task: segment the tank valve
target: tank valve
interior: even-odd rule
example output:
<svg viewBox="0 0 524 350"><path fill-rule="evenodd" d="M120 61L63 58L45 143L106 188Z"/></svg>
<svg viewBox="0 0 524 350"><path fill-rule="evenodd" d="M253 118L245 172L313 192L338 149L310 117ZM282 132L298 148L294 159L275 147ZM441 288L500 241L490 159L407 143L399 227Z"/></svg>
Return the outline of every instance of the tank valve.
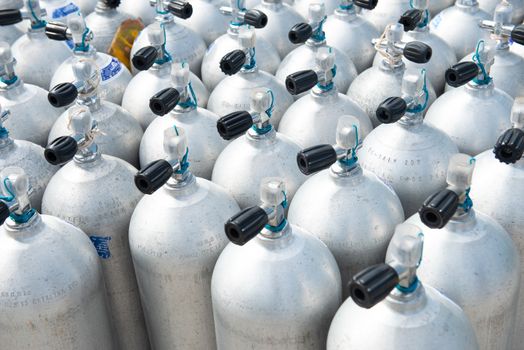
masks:
<svg viewBox="0 0 524 350"><path fill-rule="evenodd" d="M374 9L377 5L378 4L378 0L353 0L354 5L364 9L370 10Z"/></svg>
<svg viewBox="0 0 524 350"><path fill-rule="evenodd" d="M511 120L513 124L513 128L506 131L499 137L494 147L495 158L504 163L509 164L513 164L522 158L524 151L524 98L516 98L511 113Z"/></svg>
<svg viewBox="0 0 524 350"><path fill-rule="evenodd" d="M253 9L249 10L244 8L245 0L230 0L230 6L224 6L220 7L220 12L225 15L232 16L233 18L231 24L236 27L241 26L251 26L258 29L264 28L268 22L268 18L266 14L262 11Z"/></svg>
<svg viewBox="0 0 524 350"><path fill-rule="evenodd" d="M402 40L404 29L403 25L398 22L387 27L381 38L373 39L372 42L375 46L375 48L385 59L389 64L394 65L401 64L403 57L412 62L421 64L429 62L432 56L432 50L430 46L424 43L418 41L404 42Z"/></svg>
<svg viewBox="0 0 524 350"><path fill-rule="evenodd" d="M169 14L175 16L179 18L184 19L190 18L193 12L192 6L189 2L182 0L150 0L150 5L155 7L157 13L162 14Z"/></svg>
<svg viewBox="0 0 524 350"><path fill-rule="evenodd" d="M83 17L80 13L78 16L71 16L67 18L67 25L59 22L48 22L45 29L45 33L48 38L52 40L63 41L72 40L74 43L74 52L87 52L91 51L89 43L93 38L93 34L87 26Z"/></svg>
<svg viewBox="0 0 524 350"><path fill-rule="evenodd" d="M299 23L294 25L288 33L288 38L291 43L296 44L302 44L310 39L316 42L321 42L325 41L325 33L323 30L323 26L327 18L326 16L325 5L322 3L311 3L309 6L308 19L308 23Z"/></svg>
<svg viewBox="0 0 524 350"><path fill-rule="evenodd" d="M24 3L24 9L20 10L16 9L6 9L0 10L0 26L6 26L11 25L22 22L24 20L29 20L31 24L31 29L39 29L46 26L46 22L43 18L47 16L46 10L41 8L40 4L38 0L25 0Z"/></svg>
<svg viewBox="0 0 524 350"><path fill-rule="evenodd" d="M492 81L489 75L489 70L494 60L494 52L493 48L485 48L484 41L480 40L477 45L476 53L473 58L474 62L461 62L454 65L445 72L446 83L453 87L459 87L471 81L478 85L485 85Z"/></svg>
<svg viewBox="0 0 524 350"><path fill-rule="evenodd" d="M491 33L493 39L498 41L498 44L505 46L509 45L510 40L520 45L524 45L524 25L515 25L511 24L513 10L513 6L509 2L503 1L498 4L495 9L493 20L483 20L478 23L480 27L487 30Z"/></svg>
<svg viewBox="0 0 524 350"><path fill-rule="evenodd" d="M293 95L298 95L311 89L316 86L322 91L329 91L333 89L334 85L333 80L336 74L335 55L330 48L324 47L326 48L319 48L316 55L316 70L305 70L290 74L286 78L285 84L287 91Z"/></svg>
<svg viewBox="0 0 524 350"><path fill-rule="evenodd" d="M423 11L422 11L418 9L411 9L403 13L398 22L399 23L403 25L405 33L406 32L411 31L416 28L423 18Z"/></svg>
<svg viewBox="0 0 524 350"><path fill-rule="evenodd" d="M157 115L162 116L168 113L175 108L179 101L180 95L178 91L174 88L167 88L162 90L153 96L150 100L149 106L152 112Z"/></svg>
<svg viewBox="0 0 524 350"><path fill-rule="evenodd" d="M256 68L255 51L256 36L254 30L247 28L240 28L238 37L239 43L242 49L232 51L222 57L219 66L222 72L227 75L233 75L242 70L251 70Z"/></svg>
<svg viewBox="0 0 524 350"><path fill-rule="evenodd" d="M33 189L30 185L28 177L23 169L16 167L6 167L1 171L0 176L1 179L0 184L0 224L3 224L9 217L13 220L15 224L23 224L28 222L33 217L36 212L35 209L31 209L30 197L33 193Z"/></svg>
<svg viewBox="0 0 524 350"><path fill-rule="evenodd" d="M16 64L16 59L12 56L12 52L9 44L5 42L0 42L0 73L1 83L7 85L11 85L17 82L18 78L14 68Z"/></svg>

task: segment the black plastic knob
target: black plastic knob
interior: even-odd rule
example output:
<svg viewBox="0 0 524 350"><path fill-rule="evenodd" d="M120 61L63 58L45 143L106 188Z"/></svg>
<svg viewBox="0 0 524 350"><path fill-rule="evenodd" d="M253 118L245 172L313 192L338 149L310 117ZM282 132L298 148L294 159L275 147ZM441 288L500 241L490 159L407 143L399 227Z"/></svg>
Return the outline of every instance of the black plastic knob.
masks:
<svg viewBox="0 0 524 350"><path fill-rule="evenodd" d="M55 107L62 107L67 106L74 102L78 95L78 91L75 85L71 83L60 83L51 89L48 94L48 100L51 105Z"/></svg>
<svg viewBox="0 0 524 350"><path fill-rule="evenodd" d="M135 174L134 180L135 184L139 191L145 194L152 194L161 187L169 180L173 173L173 168L169 162L165 160L159 160L152 162Z"/></svg>
<svg viewBox="0 0 524 350"><path fill-rule="evenodd" d="M311 70L304 70L288 75L285 82L286 89L293 95L297 95L309 90L315 86L318 82L318 77L315 71Z"/></svg>
<svg viewBox="0 0 524 350"><path fill-rule="evenodd" d="M390 266L386 264L379 264L367 268L353 276L353 277L349 284L349 293L354 302L361 307L368 309L374 306L387 297L399 282L399 277L397 272Z"/></svg>
<svg viewBox="0 0 524 350"><path fill-rule="evenodd" d="M448 84L453 87L458 87L463 85L475 78L479 74L479 69L476 63L472 62L461 62L456 64L450 68L446 70L445 75L445 79Z"/></svg>
<svg viewBox="0 0 524 350"><path fill-rule="evenodd" d="M308 148L301 151L297 154L297 163L300 171L304 174L309 175L329 167L337 161L337 155L335 149L331 145L325 144Z"/></svg>
<svg viewBox="0 0 524 350"><path fill-rule="evenodd" d="M415 29L423 17L423 13L421 10L415 9L411 9L403 13L398 22L399 23L403 25L405 33L412 30Z"/></svg>
<svg viewBox="0 0 524 350"><path fill-rule="evenodd" d="M2 225L7 219L10 215L10 211L8 206L6 203L2 202L0 202L0 225Z"/></svg>
<svg viewBox="0 0 524 350"><path fill-rule="evenodd" d="M181 0L173 0L168 4L167 8L170 13L177 17L182 19L186 19L191 17L193 12L193 9L191 4L185 1Z"/></svg>
<svg viewBox="0 0 524 350"><path fill-rule="evenodd" d="M413 41L406 44L404 50L404 57L408 60L412 62L421 64L429 62L432 56L432 48L428 45L424 43L416 41Z"/></svg>
<svg viewBox="0 0 524 350"><path fill-rule="evenodd" d="M70 136L61 136L53 141L45 148L44 152L44 156L48 163L55 165L60 165L68 162L73 159L78 149L78 145L76 140Z"/></svg>
<svg viewBox="0 0 524 350"><path fill-rule="evenodd" d="M521 129L511 128L513 129L506 130L498 139L494 147L495 158L502 162L507 164L511 164L515 163L523 157L524 151L524 133Z"/></svg>
<svg viewBox="0 0 524 350"><path fill-rule="evenodd" d="M427 227L434 229L441 229L446 225L453 216L458 208L459 202L459 196L454 192L448 189L444 189L428 197L418 212L421 220Z"/></svg>
<svg viewBox="0 0 524 350"><path fill-rule="evenodd" d="M48 22L46 25L45 29L45 33L48 38L52 40L60 41L64 41L68 40L67 32L68 28L66 24L58 22Z"/></svg>
<svg viewBox="0 0 524 350"><path fill-rule="evenodd" d="M355 5L364 9L370 10L374 9L377 5L378 4L378 0L354 0L354 5Z"/></svg>
<svg viewBox="0 0 524 350"><path fill-rule="evenodd" d="M311 37L313 33L313 29L312 28L309 24L305 23L298 23L292 27L288 34L288 38L291 43L295 44L299 44L304 43Z"/></svg>
<svg viewBox="0 0 524 350"><path fill-rule="evenodd" d="M121 1L119 0L103 0L104 4L108 7L112 9L116 9L119 5L120 6Z"/></svg>
<svg viewBox="0 0 524 350"><path fill-rule="evenodd" d="M404 99L397 97L389 97L380 104L376 111L376 116L379 121L384 124L390 124L396 122L401 119L407 110L407 105Z"/></svg>
<svg viewBox="0 0 524 350"><path fill-rule="evenodd" d="M148 70L149 68L153 66L158 57L158 53L156 48L152 46L147 46L142 48L133 56L132 61L133 65L137 70L142 71Z"/></svg>
<svg viewBox="0 0 524 350"><path fill-rule="evenodd" d="M248 130L253 124L253 119L250 113L246 111L238 111L229 114L221 118L217 122L217 128L218 132L222 138L226 140L230 140L242 134Z"/></svg>
<svg viewBox="0 0 524 350"><path fill-rule="evenodd" d="M524 45L524 25L517 25L519 26L515 26L511 33L511 37L512 41L517 43L521 45Z"/></svg>
<svg viewBox="0 0 524 350"><path fill-rule="evenodd" d="M173 110L178 103L180 98L180 94L176 89L172 88L167 88L162 90L156 94L150 99L149 106L151 111L158 116L162 116L168 113Z"/></svg>
<svg viewBox="0 0 524 350"><path fill-rule="evenodd" d="M249 10L245 12L244 17L244 23L253 26L253 27L258 29L263 28L267 25L268 21L268 19L267 15L263 12L259 10Z"/></svg>
<svg viewBox="0 0 524 350"><path fill-rule="evenodd" d="M247 208L236 214L227 221L225 225L225 232L229 240L233 243L241 246L247 243L259 233L269 221L269 219L266 213L262 208L255 206L256 207Z"/></svg>
<svg viewBox="0 0 524 350"><path fill-rule="evenodd" d="M246 54L241 50L235 50L230 52L223 57L220 62L220 68L223 73L227 75L233 75L237 73L245 64L246 58Z"/></svg>
<svg viewBox="0 0 524 350"><path fill-rule="evenodd" d="M16 9L6 9L4 10L0 10L0 26L4 26L11 25L22 22L23 19L20 11Z"/></svg>

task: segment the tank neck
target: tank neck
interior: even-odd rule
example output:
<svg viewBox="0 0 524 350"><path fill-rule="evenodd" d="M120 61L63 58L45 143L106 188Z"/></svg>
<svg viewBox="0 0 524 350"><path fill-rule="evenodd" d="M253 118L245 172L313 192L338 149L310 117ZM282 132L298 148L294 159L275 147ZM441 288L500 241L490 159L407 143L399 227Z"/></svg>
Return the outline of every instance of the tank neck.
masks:
<svg viewBox="0 0 524 350"><path fill-rule="evenodd" d="M276 132L274 128L271 124L267 123L265 126L259 125L255 125L246 132L246 138L250 141L256 143L267 141L276 140Z"/></svg>
<svg viewBox="0 0 524 350"><path fill-rule="evenodd" d="M283 3L283 1L281 0L263 0L260 2L264 5L271 5L269 6L276 5L282 5Z"/></svg>
<svg viewBox="0 0 524 350"><path fill-rule="evenodd" d="M92 165L92 164L101 160L101 154L98 147L95 143L92 143L89 147L83 148L78 150L73 159L74 163L75 163L79 165Z"/></svg>
<svg viewBox="0 0 524 350"><path fill-rule="evenodd" d="M268 225L260 232L259 236L266 239L276 240L277 239L281 239L287 237L293 232L289 223L285 218L282 223L281 227L275 228L271 227L270 229Z"/></svg>
<svg viewBox="0 0 524 350"><path fill-rule="evenodd" d="M454 6L459 9L465 12L468 12L473 13L478 11L479 9L479 4L477 0L456 0L456 1Z"/></svg>
<svg viewBox="0 0 524 350"><path fill-rule="evenodd" d="M98 95L98 92L96 88L92 93L88 94L79 94L76 101L76 104L88 107L91 113L95 113L101 109L101 101Z"/></svg>
<svg viewBox="0 0 524 350"><path fill-rule="evenodd" d="M198 185L195 176L188 170L184 171L186 172L180 173L175 172L165 185L168 190L170 190L174 197L181 196L185 196L194 193L198 190Z"/></svg>
<svg viewBox="0 0 524 350"><path fill-rule="evenodd" d="M179 101L173 110L178 113L188 113L193 111L197 109L198 103L197 98L192 86L190 81L184 88L180 89L180 96Z"/></svg>
<svg viewBox="0 0 524 350"><path fill-rule="evenodd" d="M0 84L0 93L10 91L21 92L25 90L25 84L21 78L15 75L10 79L8 77L4 78L1 78L0 80L2 84Z"/></svg>
<svg viewBox="0 0 524 350"><path fill-rule="evenodd" d="M448 231L460 233L469 231L475 226L476 222L476 215L474 209L471 209L467 212L457 210L455 214L445 227Z"/></svg>
<svg viewBox="0 0 524 350"><path fill-rule="evenodd" d="M385 300L387 306L392 309L399 313L404 314L410 314L418 311L423 309L427 304L427 295L423 286L419 281L415 288L412 292L407 293L403 292L396 288L393 290Z"/></svg>
<svg viewBox="0 0 524 350"><path fill-rule="evenodd" d="M92 59L96 59L97 53L96 49L91 45L89 43L89 47L87 51L73 50L73 54L76 58L81 59L87 58Z"/></svg>
<svg viewBox="0 0 524 350"><path fill-rule="evenodd" d="M42 224L42 220L40 214L33 209L24 214L30 217L25 222L21 223L15 221L12 216L7 219L4 224L7 233L11 235L14 239L33 236L41 231L35 229Z"/></svg>
<svg viewBox="0 0 524 350"><path fill-rule="evenodd" d="M3 150L7 150L13 146L14 142L14 141L10 136L8 130L4 127L0 127L0 150L5 151Z"/></svg>
<svg viewBox="0 0 524 350"><path fill-rule="evenodd" d="M394 56L396 57L390 57L390 59L383 57L382 58L379 65L378 66L379 69L385 72L395 72L395 73L400 71L404 72L405 70L405 65L403 61L402 60L402 56L398 57Z"/></svg>
<svg viewBox="0 0 524 350"><path fill-rule="evenodd" d="M408 112L397 122L401 125L407 127L411 127L413 126L422 124L424 119L423 114L423 112L414 113L410 113Z"/></svg>
<svg viewBox="0 0 524 350"><path fill-rule="evenodd" d="M479 97L489 97L493 95L495 87L493 82L492 79L489 83L485 84L478 84L473 81L468 82L465 86L465 90L468 94Z"/></svg>

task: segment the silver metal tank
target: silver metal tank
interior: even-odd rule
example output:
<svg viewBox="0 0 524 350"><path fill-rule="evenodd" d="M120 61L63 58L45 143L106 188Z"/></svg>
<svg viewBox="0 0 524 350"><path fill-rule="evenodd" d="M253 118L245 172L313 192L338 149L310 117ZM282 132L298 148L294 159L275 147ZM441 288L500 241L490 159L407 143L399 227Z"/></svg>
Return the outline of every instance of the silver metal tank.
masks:
<svg viewBox="0 0 524 350"><path fill-rule="evenodd" d="M0 42L0 105L4 108L9 110L14 116L7 124L10 134L16 139L30 141L42 146L47 145L47 138L52 126L60 114L60 112L49 105L47 98L47 91L37 86L29 84L25 84L21 78L17 76L14 68L16 64L15 58L13 58L9 45L4 42Z"/></svg>
<svg viewBox="0 0 524 350"><path fill-rule="evenodd" d="M275 100L275 107L272 114L272 124L276 127L278 126L282 117L288 108L293 102L293 98L283 85L273 76L258 66L255 41L255 34L254 30L246 28L242 28L238 36L240 44L241 50L234 50L223 57L220 63L220 69L229 76L218 84L210 95L208 102L207 108L218 115L223 116L241 109L246 110L250 108L251 93L253 89L260 88L266 88L272 90Z"/></svg>
<svg viewBox="0 0 524 350"><path fill-rule="evenodd" d="M416 212L423 200L430 194L445 187L447 166L451 157L458 152L456 145L445 133L423 122L423 112L427 105L428 93L424 81L423 74L405 74L403 79L402 92L402 97L392 97L385 100L377 110L377 118L384 123L372 131L364 141L362 147L357 154L363 168L376 174L379 178L392 187L401 200L405 214L409 216Z"/></svg>
<svg viewBox="0 0 524 350"><path fill-rule="evenodd" d="M221 12L232 17L226 34L222 35L209 45L202 62L202 80L210 92L213 91L220 82L227 77L220 69L220 62L224 55L234 50L241 49L239 34L251 26L257 29L265 27L268 22L267 15L259 10L248 10L244 9L244 0L230 0L230 7L220 7ZM257 64L260 69L271 74L275 73L281 61L277 50L267 39L259 38L256 42Z"/></svg>
<svg viewBox="0 0 524 350"><path fill-rule="evenodd" d="M201 70L202 60L206 51L206 45L203 39L194 31L182 25L175 23L174 16L185 19L191 16L192 12L191 4L184 2L182 6L177 0L156 0L156 14L155 21L161 24L166 29L166 48L175 63L187 62L190 66L190 70L198 76L201 77ZM131 52L131 58L135 55L137 51L146 46L150 46L151 44L148 39L149 26L143 29L135 40Z"/></svg>
<svg viewBox="0 0 524 350"><path fill-rule="evenodd" d="M216 124L219 117L215 114L203 108L197 107L194 93L189 78L189 71L188 66L175 63L171 70L172 88L164 88L150 99L150 107L153 113L160 117L154 119L145 132L140 145L140 163L142 168L154 161L166 157L163 141L164 130L175 125L182 128L192 137L189 141L189 161L192 166L192 172L199 177L210 179L215 161L221 152L227 144L216 132Z"/></svg>
<svg viewBox="0 0 524 350"><path fill-rule="evenodd" d="M0 262L3 266L0 276L0 288L3 292L0 307L0 342L5 349L29 350L35 349L46 350L96 349L115 350L119 349L114 342L101 265L89 239L81 230L62 220L52 216L38 214L31 206L29 197L30 189L28 177L22 168L9 167L2 170L2 217L3 224L0 228Z"/></svg>
<svg viewBox="0 0 524 350"><path fill-rule="evenodd" d="M14 21L18 23L11 22L11 16L5 16L5 13L11 10L18 10L23 8L24 4L23 0L0 0L0 9L4 11L4 14L4 15L0 16L0 42L6 42L11 45L20 37L24 34L27 24L22 22Z"/></svg>
<svg viewBox="0 0 524 350"><path fill-rule="evenodd" d="M205 42L207 46L211 45L216 39L227 32L228 25L229 21L227 17L223 15L217 7L212 4L210 0L191 0L190 3L193 8L192 16L184 20L175 17L175 22L179 23L195 31Z"/></svg>
<svg viewBox="0 0 524 350"><path fill-rule="evenodd" d="M406 11L410 9L410 0L379 0L376 7L372 11L366 10L362 11L362 16L367 20L373 24L379 33L383 32L389 24L397 22L402 14Z"/></svg>
<svg viewBox="0 0 524 350"><path fill-rule="evenodd" d="M77 61L73 67L76 80L71 83L60 84L52 89L48 96L50 103L56 107L64 107L73 103L88 107L93 117L98 123L98 127L101 133L97 139L97 143L102 153L120 158L135 166L138 166L138 148L143 135L142 128L132 115L116 104L101 100L98 94L98 88L100 81L100 75L95 63L88 59ZM48 140L52 141L59 137L68 133L69 116L67 110L58 119L51 130Z"/></svg>
<svg viewBox="0 0 524 350"><path fill-rule="evenodd" d="M127 67L116 58L107 54L99 52L92 46L93 33L86 23L81 15L68 17L66 25L55 23L48 23L46 30L48 37L54 40L72 40L74 43L73 56L65 60L56 70L51 80L50 89L61 83L69 82L75 79L73 68L75 64L81 60L88 59L93 60L96 64L98 68L100 76L99 96L103 100L120 105L126 88L132 77Z"/></svg>
<svg viewBox="0 0 524 350"><path fill-rule="evenodd" d="M301 151L297 157L298 166L305 175L315 174L300 187L291 203L288 215L289 222L311 233L323 241L334 255L340 269L345 298L349 296L347 286L352 276L367 266L384 261L387 247L397 225L404 221L404 215L401 203L394 191L377 178L373 173L363 170L358 163L356 151L360 141L358 120L350 116L342 116L339 120L336 134L337 142L334 146L328 145L318 145Z"/></svg>
<svg viewBox="0 0 524 350"><path fill-rule="evenodd" d="M239 209L234 199L218 186L204 179L194 176L187 161L188 149L185 131L181 128L172 126L165 130L164 143L167 160L158 160L150 164L135 175L135 182L138 188L147 195L140 200L132 216L129 231L129 241L152 347L157 350L170 350L176 348L200 350L216 350L216 344L211 299L211 280L212 272L219 255L227 244L227 240L222 231L222 224Z"/></svg>
<svg viewBox="0 0 524 350"><path fill-rule="evenodd" d="M421 63L430 60L433 53L432 49L423 43L413 42L406 43L402 41L403 32L403 28L401 24L396 23L389 26L381 37L373 40L375 47L381 57L381 61L363 72L354 80L346 94L364 110L375 127L380 124L376 116L376 111L380 104L387 98L391 96L398 96L402 93L401 89L402 85L402 79L406 72L406 66L402 57L408 57L405 61L414 60ZM436 100L436 94L432 84L427 85L429 96L428 104L430 105ZM412 70L408 73L412 73L419 70Z"/></svg>
<svg viewBox="0 0 524 350"><path fill-rule="evenodd" d="M457 154L451 159L448 171L447 180L449 187L433 194L425 200L418 214L407 220L421 227L424 234L424 263L419 269L420 279L437 289L458 304L468 316L476 332L478 342L481 350L502 349L510 349L515 322L520 284L520 261L517 248L506 231L493 219L484 214L477 212L472 208L473 204L469 196L471 180L475 160L464 154Z"/></svg>
<svg viewBox="0 0 524 350"><path fill-rule="evenodd" d="M512 5L514 11L511 18L511 23L517 24L521 23L524 19L524 0L504 0ZM490 14L494 14L497 5L501 3L501 0L478 0L480 8L486 12Z"/></svg>
<svg viewBox="0 0 524 350"><path fill-rule="evenodd" d="M424 250L428 249L421 230L415 225L404 223L396 227L395 236L388 249L386 263L370 266L354 276L349 286L351 297L339 309L330 327L326 350L361 349L370 349L439 350L443 348L461 350L479 350L474 330L466 315L459 306L430 286L420 282L417 276L417 268L427 264Z"/></svg>
<svg viewBox="0 0 524 350"><path fill-rule="evenodd" d="M429 9L431 14L431 16L435 16L440 12L454 4L455 0L431 0L429 5Z"/></svg>
<svg viewBox="0 0 524 350"><path fill-rule="evenodd" d="M372 124L365 112L352 100L339 92L333 78L336 73L334 55L327 47L318 51L316 59L316 70L302 71L292 74L286 79L286 86L291 93L297 95L311 89L310 93L300 98L288 108L282 119L278 130L299 144L303 148L325 143L331 144L335 142L336 129L339 117L343 115L352 115L359 120L362 139L372 131Z"/></svg>
<svg viewBox="0 0 524 350"><path fill-rule="evenodd" d="M6 42L10 45L11 45L19 38L23 35L24 35L24 31L18 26L14 24L10 25L5 25L1 23L4 22L0 20L0 42Z"/></svg>
<svg viewBox="0 0 524 350"><path fill-rule="evenodd" d="M339 4L339 0L290 0L290 4L302 17L307 18L311 4L320 3L324 4L326 10L326 14L329 15L333 14Z"/></svg>
<svg viewBox="0 0 524 350"><path fill-rule="evenodd" d="M217 123L217 129L221 136L227 140L240 136L225 147L217 159L212 174L212 181L220 186L233 196L242 209L253 206L259 203L259 192L256 187L266 177L279 177L286 185L288 202L292 201L294 194L306 178L296 167L296 157L301 148L289 138L275 131L271 123L272 110L275 106L273 92L269 89L254 89L251 96L250 111L237 111L221 118Z"/></svg>
<svg viewBox="0 0 524 350"><path fill-rule="evenodd" d="M245 209L229 219L225 226L226 233L231 242L220 255L213 272L211 290L218 350L256 348L260 350L270 350L278 346L278 350L317 350L325 347L329 324L341 302L342 285L336 261L325 245L317 238L297 227L289 224L285 218L286 199L284 182L270 177L261 184L261 205Z"/></svg>
<svg viewBox="0 0 524 350"><path fill-rule="evenodd" d="M146 26L155 22L156 13L150 8L154 5L151 5L149 0L121 0L121 4L119 10L140 19Z"/></svg>
<svg viewBox="0 0 524 350"><path fill-rule="evenodd" d="M158 24L153 24L148 32L149 40L152 44L152 46L145 47L137 52L131 61L135 68L141 72L135 75L126 88L122 101L122 107L126 110L130 112L145 130L156 117L149 107L150 97L159 91L163 89L171 87L171 67L173 63L171 57L165 49L165 38L163 34L164 29ZM204 85L194 73L190 72L189 77L199 107L205 108L209 97L209 93ZM152 29L156 25L156 30Z"/></svg>
<svg viewBox="0 0 524 350"><path fill-rule="evenodd" d="M149 346L128 240L128 229L132 213L142 195L133 184L133 177L136 172L135 168L123 160L100 153L94 140L98 131L96 121L92 119L89 109L84 106L76 106L69 109L70 136L61 136L49 144L45 151L46 160L53 165L64 165L52 178L47 187L42 200L42 213L58 217L78 227L88 236L95 247L101 261L111 314L116 333L113 337L117 338L120 349L147 350Z"/></svg>

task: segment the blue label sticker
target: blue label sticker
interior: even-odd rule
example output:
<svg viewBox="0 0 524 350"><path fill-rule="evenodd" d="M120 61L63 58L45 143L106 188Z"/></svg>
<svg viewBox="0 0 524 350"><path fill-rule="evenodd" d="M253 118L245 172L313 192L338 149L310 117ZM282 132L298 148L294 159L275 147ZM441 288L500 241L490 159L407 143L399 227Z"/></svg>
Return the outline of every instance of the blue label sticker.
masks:
<svg viewBox="0 0 524 350"><path fill-rule="evenodd" d="M73 50L75 46L74 42L72 41L74 40L66 40L66 42L65 42L70 49Z"/></svg>
<svg viewBox="0 0 524 350"><path fill-rule="evenodd" d="M112 238L110 237L89 236L96 249L99 256L103 259L107 259L111 257L111 255L109 247L109 242Z"/></svg>
<svg viewBox="0 0 524 350"><path fill-rule="evenodd" d="M120 62L115 58L112 58L109 64L103 68L101 70L101 75L102 81L105 81L110 79L115 76L120 72L122 71L122 66Z"/></svg>
<svg viewBox="0 0 524 350"><path fill-rule="evenodd" d="M55 9L52 13L52 17L53 19L57 19L62 18L68 16L68 15L79 11L79 7L77 6L73 3L69 3L68 5Z"/></svg>

